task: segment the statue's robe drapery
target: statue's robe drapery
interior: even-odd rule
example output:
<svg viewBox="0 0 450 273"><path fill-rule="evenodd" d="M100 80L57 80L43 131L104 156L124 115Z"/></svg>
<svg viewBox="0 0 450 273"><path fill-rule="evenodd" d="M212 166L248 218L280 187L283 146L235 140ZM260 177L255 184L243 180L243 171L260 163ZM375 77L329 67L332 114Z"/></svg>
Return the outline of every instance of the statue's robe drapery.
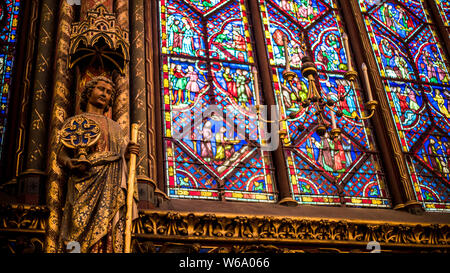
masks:
<svg viewBox="0 0 450 273"><path fill-rule="evenodd" d="M124 136L118 123L102 115L83 113L81 115L96 122L100 126L101 136L98 142L91 147L88 153L88 159L92 164L92 168L84 175L72 173L67 176L67 194L62 221L60 237L60 242L65 250L66 244L72 241L80 243L82 253L91 252L123 252L126 208L127 174L127 167L124 155L128 142L128 137ZM137 209L136 202L133 202L133 220L137 215ZM73 155L75 151L60 147ZM138 196L135 190L134 196L136 201ZM65 122L70 122L72 117Z"/></svg>

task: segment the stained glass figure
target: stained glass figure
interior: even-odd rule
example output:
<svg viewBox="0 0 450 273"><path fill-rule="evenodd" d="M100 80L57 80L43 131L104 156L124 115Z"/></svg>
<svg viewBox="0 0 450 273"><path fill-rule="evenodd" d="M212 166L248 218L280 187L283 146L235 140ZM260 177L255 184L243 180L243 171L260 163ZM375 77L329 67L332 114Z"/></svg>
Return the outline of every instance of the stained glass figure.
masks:
<svg viewBox="0 0 450 273"><path fill-rule="evenodd" d="M288 14L290 19L300 24L304 27L308 25L327 11L328 7L320 1L304 0L275 0L276 5L280 7L282 11Z"/></svg>
<svg viewBox="0 0 450 273"><path fill-rule="evenodd" d="M190 4L193 8L195 10L203 14L203 15L207 15L211 13L212 11L216 10L222 6L225 3L229 2L231 0L186 0L186 2Z"/></svg>
<svg viewBox="0 0 450 273"><path fill-rule="evenodd" d="M239 2L232 1L232 2L228 4L226 9L219 10L208 18L207 31L210 35L208 40L210 57L230 61L248 62L253 63L252 48L250 44L250 34L247 20L243 20L242 18L247 18L246 9L242 9Z"/></svg>
<svg viewBox="0 0 450 273"><path fill-rule="evenodd" d="M276 198L272 165L269 153L260 148L264 134L256 114L255 105L261 103L255 89L253 49L248 23L246 0L220 1L188 1L160 0L162 58L163 68L162 72L164 121L164 142L166 154L165 170L169 197L176 198L226 200L261 202L276 202ZM185 27L190 19L195 26L193 42L183 43L187 36ZM179 20L178 32L175 24L169 17ZM168 31L172 26L175 31Z"/></svg>
<svg viewBox="0 0 450 273"><path fill-rule="evenodd" d="M344 49L342 43L341 34L339 30L340 25L338 16L334 12L330 12L327 16L308 30L311 47L311 50L316 59L316 65L319 70L334 71L347 71L347 63Z"/></svg>
<svg viewBox="0 0 450 273"><path fill-rule="evenodd" d="M282 117L288 117L293 113L297 113L296 118L287 120L280 126L287 128L287 139L283 144L293 196L300 204L364 206L371 207L389 207L390 204L370 126L368 122L343 117L338 119L338 126L344 130L340 137L334 139L327 133L321 137L316 131L318 120L316 108L302 109L302 102L307 99L308 89L308 82L298 69L301 65L301 59L305 54L312 55L319 72L319 82L324 96L333 99L347 116L361 115L364 110L361 91L357 88L353 88L343 75L347 68L347 62L342 40L342 32L343 26L334 1L289 1L259 0L266 37L267 50L270 61L276 101L280 109ZM298 77L289 82L282 77L285 70L286 54L290 54L291 66ZM305 8L309 17L300 17L293 11L300 6ZM283 36L288 38L288 52L284 51ZM326 122L331 123L330 109L326 107ZM299 131L300 126L303 130Z"/></svg>
<svg viewBox="0 0 450 273"><path fill-rule="evenodd" d="M161 28L162 34L161 38L162 53L192 56L205 56L205 47L202 29L201 16L192 10L190 6L181 1L173 0L163 0L161 8Z"/></svg>
<svg viewBox="0 0 450 273"><path fill-rule="evenodd" d="M372 42L374 52L380 73L384 80L386 96L390 103L392 116L395 122L399 140L406 157L410 175L417 197L427 210L450 211L449 186L450 178L448 164L450 158L449 153L450 116L449 107L450 90L448 62L435 31L435 27L419 0L385 1L380 2L360 0L360 6L363 13L367 29ZM441 8L446 6L440 2L436 2Z"/></svg>
<svg viewBox="0 0 450 273"><path fill-rule="evenodd" d="M20 8L20 0L7 0L5 1L0 1L0 42L1 46L0 51L0 160L2 156L2 148L4 144L4 139L6 131L8 108L12 79L12 75L15 59L14 60L16 42L18 33L17 32Z"/></svg>

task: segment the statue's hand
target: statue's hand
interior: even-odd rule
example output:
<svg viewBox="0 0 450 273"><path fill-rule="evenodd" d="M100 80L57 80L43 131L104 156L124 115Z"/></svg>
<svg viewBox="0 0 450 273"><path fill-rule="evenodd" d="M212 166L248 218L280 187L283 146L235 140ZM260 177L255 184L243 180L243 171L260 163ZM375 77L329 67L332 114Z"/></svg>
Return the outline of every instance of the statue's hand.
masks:
<svg viewBox="0 0 450 273"><path fill-rule="evenodd" d="M84 174L85 173L92 167L91 163L87 161L81 161L77 159L71 159L67 161L67 166L72 172Z"/></svg>
<svg viewBox="0 0 450 273"><path fill-rule="evenodd" d="M133 142L129 142L126 151L125 156L128 160L130 154L135 154L137 156L139 155L140 145Z"/></svg>

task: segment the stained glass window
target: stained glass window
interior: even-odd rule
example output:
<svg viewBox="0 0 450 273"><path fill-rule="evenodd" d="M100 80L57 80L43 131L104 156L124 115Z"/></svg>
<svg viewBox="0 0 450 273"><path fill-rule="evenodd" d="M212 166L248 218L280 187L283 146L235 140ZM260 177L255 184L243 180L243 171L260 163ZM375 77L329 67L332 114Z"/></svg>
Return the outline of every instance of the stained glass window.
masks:
<svg viewBox="0 0 450 273"><path fill-rule="evenodd" d="M160 22L162 62L162 85L166 183L170 197L178 198L272 202L276 201L272 165L269 153L260 148L263 132L252 106L261 103L255 89L253 71L255 67L254 52L248 20L246 0L218 0L202 1L160 0Z"/></svg>
<svg viewBox="0 0 450 273"><path fill-rule="evenodd" d="M435 2L437 6L440 13L441 18L447 28L449 28L450 26L450 2L447 0L435 0Z"/></svg>
<svg viewBox="0 0 450 273"><path fill-rule="evenodd" d="M268 53L273 77L273 86L277 103L280 108L282 118L289 117L291 113L299 112L295 119L288 119L282 126L288 128L288 140L282 143L287 163L293 198L302 204L344 205L363 207L390 207L383 174L380 168L377 149L374 142L369 122L347 118L361 115L364 111L361 89L354 87L343 77L348 65L343 44L343 24L334 1L306 0L259 0ZM306 54L312 57L319 72L318 83L325 97L330 97L340 106L345 115L337 120L337 125L344 130L340 137L332 139L327 132L323 137L317 134L318 119L316 109L312 108L301 108L301 102L307 98L307 89L308 81L302 75L300 70L302 57ZM287 53L290 57L290 66L298 77L290 82L284 80L283 75ZM325 108L327 123L331 122L330 108ZM285 52L284 38L287 38L287 52ZM298 127L306 128L299 133Z"/></svg>
<svg viewBox="0 0 450 273"><path fill-rule="evenodd" d="M420 0L382 1L366 1L360 0L360 7L363 14L378 65L379 71L383 79L387 97L390 103L392 113L401 145L406 157L410 175L418 200L422 202L426 210L450 211L450 137L450 107L449 100L450 96L449 69L448 60L444 53L433 25ZM444 21L448 24L448 1L435 1L441 9Z"/></svg>
<svg viewBox="0 0 450 273"><path fill-rule="evenodd" d="M11 85L12 84L11 80L14 63L15 48L17 37L17 31L19 16L20 4L20 0L7 0L5 1L0 1L0 160L2 156L2 148L4 144L4 139L6 131L8 108L8 104L10 95Z"/></svg>

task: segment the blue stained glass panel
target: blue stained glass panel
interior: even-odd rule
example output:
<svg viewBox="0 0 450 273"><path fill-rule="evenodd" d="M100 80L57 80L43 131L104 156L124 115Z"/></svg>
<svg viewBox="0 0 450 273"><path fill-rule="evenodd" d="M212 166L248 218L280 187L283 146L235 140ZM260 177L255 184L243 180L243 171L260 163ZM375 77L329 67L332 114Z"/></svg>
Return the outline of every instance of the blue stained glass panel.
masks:
<svg viewBox="0 0 450 273"><path fill-rule="evenodd" d="M426 27L408 44L415 63L419 72L420 77L422 81L435 84L449 84L450 77L446 65L446 59L440 47L434 37L431 27Z"/></svg>
<svg viewBox="0 0 450 273"><path fill-rule="evenodd" d="M0 23L1 21L0 41L2 44L2 48L0 48L0 161L2 157L2 150L4 143L4 139L6 131L8 110L10 94L11 94L12 76L15 59L14 59L16 43L17 39L20 7L20 0L8 0L6 1L2 1L0 7Z"/></svg>

